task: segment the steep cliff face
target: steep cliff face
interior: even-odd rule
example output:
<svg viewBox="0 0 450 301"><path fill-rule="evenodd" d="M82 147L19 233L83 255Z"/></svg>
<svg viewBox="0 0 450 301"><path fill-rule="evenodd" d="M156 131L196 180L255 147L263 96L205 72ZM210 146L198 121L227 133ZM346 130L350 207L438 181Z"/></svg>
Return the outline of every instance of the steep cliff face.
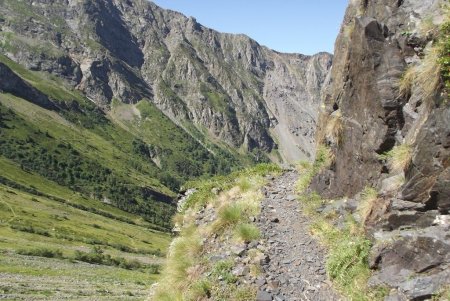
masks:
<svg viewBox="0 0 450 301"><path fill-rule="evenodd" d="M443 53L438 44L448 40L448 33L441 35L439 25L446 21L442 6L445 1L434 0L420 1L407 0L403 1L386 0L380 1L351 1L336 43L331 82L326 91L319 124L318 139L332 150L334 161L330 169L320 173L313 181L313 187L329 198L349 197L359 199L359 194L364 187L371 186L379 191L365 224L375 240L371 265L377 271L371 279L372 285L387 285L396 289L395 298L421 300L450 282L449 265L450 240L448 234L449 225L450 175L449 161L450 151L450 107L437 60Z"/></svg>
<svg viewBox="0 0 450 301"><path fill-rule="evenodd" d="M172 120L194 135L199 131L214 141L219 139L234 148L257 149L269 152L278 148L283 159L290 162L311 157L313 153L317 113L323 83L331 66L332 55L325 53L310 56L277 53L242 35L222 34L201 25L193 18L188 18L178 13L162 9L148 1L103 0L89 1L62 0L50 1L21 1L3 0L0 7L2 47L7 56L31 69L47 71L62 77L81 90L100 107L108 110L113 99L128 103L136 103L144 98L149 99Z"/></svg>

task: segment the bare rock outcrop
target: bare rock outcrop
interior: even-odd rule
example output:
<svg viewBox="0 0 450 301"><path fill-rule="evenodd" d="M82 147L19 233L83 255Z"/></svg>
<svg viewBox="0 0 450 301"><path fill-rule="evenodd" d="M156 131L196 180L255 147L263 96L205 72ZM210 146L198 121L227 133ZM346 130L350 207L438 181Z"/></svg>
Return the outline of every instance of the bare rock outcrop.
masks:
<svg viewBox="0 0 450 301"><path fill-rule="evenodd" d="M430 67L434 60L429 60L436 43L436 32L444 19L441 7L443 1L436 0L416 1L412 0L398 1L389 0L377 1L351 1L346 14L337 42L330 83L326 90L318 131L318 138L333 151L334 162L330 168L320 173L313 181L313 187L324 196L331 198L354 197L367 186L375 187L379 192L366 225L374 240L372 268L377 270L370 282L374 285L385 285L396 289L389 300L422 300L431 296L450 283L448 250L450 246L449 227L450 171L448 159L450 155L450 108L447 95L439 81L439 68ZM387 160L385 154L393 150L403 150L401 154ZM400 86L406 83L408 72L415 72L407 89ZM393 167L391 160L406 161L400 169ZM427 67L436 72L424 73Z"/></svg>

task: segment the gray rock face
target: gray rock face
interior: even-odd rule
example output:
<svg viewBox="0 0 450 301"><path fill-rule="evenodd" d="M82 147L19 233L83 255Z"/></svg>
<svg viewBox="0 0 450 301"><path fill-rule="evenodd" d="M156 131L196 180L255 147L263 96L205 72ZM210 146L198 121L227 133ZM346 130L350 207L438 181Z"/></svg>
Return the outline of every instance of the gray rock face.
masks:
<svg viewBox="0 0 450 301"><path fill-rule="evenodd" d="M0 9L1 15L6 16L0 27L3 32L11 32L3 50L7 56L31 69L47 71L65 78L101 107L107 110L113 98L126 103L135 103L144 98L150 99L165 114L192 134L198 130L215 140L220 139L236 149L242 146L248 150L258 149L268 152L277 149L285 161L292 162L299 159L309 159L314 152L317 112L324 83L331 65L332 55L324 53L311 56L278 53L263 46L243 35L222 34L202 26L193 18L188 18L176 12L165 10L146 0L97 0L93 1L57 0L51 2L39 0L21 4L26 6L27 14L16 8L16 1L8 0ZM195 131L185 124L193 124Z"/></svg>
<svg viewBox="0 0 450 301"><path fill-rule="evenodd" d="M439 8L443 1L437 0L373 1L350 1L337 43L329 87L324 88L324 104L320 118L318 136L333 152L334 162L330 168L320 173L313 181L313 188L329 198L354 197L366 186L376 187L379 191L378 202L367 225L370 233L374 233L376 259L373 268L378 270L371 281L373 285L386 285L397 289L397 293L390 296L391 300L423 300L450 283L447 271L449 263L448 252L450 238L441 227L445 227L449 211L450 187L449 145L450 129L450 108L441 84L430 93L425 93L425 88L417 81L412 82L411 92L400 94L398 85L407 68L423 64L424 55L433 44L433 34L423 29L427 26L436 25L443 21L442 12ZM410 145L411 163L400 172L393 169L378 156L402 144ZM338 140L327 132L327 126L334 115L339 117L341 128ZM386 241L386 237L391 237L392 241Z"/></svg>

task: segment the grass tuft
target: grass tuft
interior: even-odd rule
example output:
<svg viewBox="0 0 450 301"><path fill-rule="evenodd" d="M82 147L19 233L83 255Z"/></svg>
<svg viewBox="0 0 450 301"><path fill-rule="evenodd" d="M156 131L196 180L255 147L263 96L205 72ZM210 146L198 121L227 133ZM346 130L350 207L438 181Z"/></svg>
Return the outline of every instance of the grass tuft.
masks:
<svg viewBox="0 0 450 301"><path fill-rule="evenodd" d="M234 283L237 281L237 277L232 274L231 272L234 265L234 262L231 260L223 260L225 261L220 261L215 264L212 270L212 275L218 279L224 280L225 282L229 284Z"/></svg>
<svg viewBox="0 0 450 301"><path fill-rule="evenodd" d="M198 255L200 253L202 244L200 238L194 234L186 234L182 236L175 239L170 247L168 261L166 267L165 274L169 276L174 287L183 287L184 284L189 275L188 273L188 269L193 266L195 262L194 260Z"/></svg>
<svg viewBox="0 0 450 301"><path fill-rule="evenodd" d="M234 293L233 299L231 300L240 301L254 301L256 298L256 294L257 294L255 286L245 285L244 286L238 287Z"/></svg>
<svg viewBox="0 0 450 301"><path fill-rule="evenodd" d="M229 226L237 224L242 218L242 208L237 204L225 204L219 211L219 218L217 221L217 227L220 228Z"/></svg>
<svg viewBox="0 0 450 301"><path fill-rule="evenodd" d="M244 223L245 224L240 224L236 227L235 232L236 236L241 240L245 242L250 242L254 240L256 240L260 238L260 230L256 226L252 224Z"/></svg>
<svg viewBox="0 0 450 301"><path fill-rule="evenodd" d="M367 288L367 282L371 274L368 264L368 259L371 246L371 242L366 238L362 229L352 218L348 218L344 226L339 228L322 218L319 218L311 227L312 233L320 238L322 242L328 249L328 256L326 264L327 273L339 290L351 300L382 300L386 293L380 294L379 288L371 289Z"/></svg>
<svg viewBox="0 0 450 301"><path fill-rule="evenodd" d="M323 216L316 210L325 203L317 193L304 193L300 196L300 200L305 213L313 218L314 222L310 228L311 233L319 238L322 243L328 248L328 256L326 266L327 272L329 276L338 289L350 300L359 300L363 301L376 300L382 300L386 294L385 290L378 288L367 288L367 282L371 274L368 263L368 259L371 243L365 236L363 227L354 220L350 215L345 217L344 221L337 221L337 216L330 214ZM367 199L372 198L377 192L368 188L363 193ZM335 225L339 222L339 226Z"/></svg>

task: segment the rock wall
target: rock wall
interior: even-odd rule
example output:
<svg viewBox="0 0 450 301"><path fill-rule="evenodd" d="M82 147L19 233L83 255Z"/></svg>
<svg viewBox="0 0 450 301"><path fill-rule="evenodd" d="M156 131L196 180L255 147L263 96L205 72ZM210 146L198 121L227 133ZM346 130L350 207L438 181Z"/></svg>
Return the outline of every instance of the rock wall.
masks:
<svg viewBox="0 0 450 301"><path fill-rule="evenodd" d="M313 187L326 197L333 198L346 197L360 199L360 192L368 186L378 189L378 198L372 206L371 214L366 222L367 229L374 239L374 245L371 265L376 271L370 282L371 285L386 285L395 289L390 300L422 300L437 292L439 288L450 283L448 268L450 244L449 236L450 164L450 109L447 95L439 78L439 68L433 55L437 39L439 24L444 22L445 16L441 6L445 1L433 0L384 0L350 1L340 33L335 45L335 54L330 84L326 89L319 124L318 139L332 150L334 162L330 168L320 173L313 181ZM408 160L400 169L392 166L389 161L402 159ZM394 150L403 150L403 158L397 155L387 160L383 154L392 154Z"/></svg>
<svg viewBox="0 0 450 301"><path fill-rule="evenodd" d="M313 156L315 131L322 86L331 67L332 55L324 53L311 56L278 53L261 45L244 35L223 34L202 26L193 18L188 18L176 12L165 10L146 0L97 0L93 1L61 0L50 1L44 0L24 1L6 0L0 9L1 18L0 27L3 34L3 51L7 56L31 69L47 71L65 78L82 91L101 107L107 110L113 98L129 103L135 103L144 98L150 99L168 116L179 125L193 123L198 130L233 147L248 150L259 149L268 153L278 148L284 161L293 162L299 159L307 159Z"/></svg>

